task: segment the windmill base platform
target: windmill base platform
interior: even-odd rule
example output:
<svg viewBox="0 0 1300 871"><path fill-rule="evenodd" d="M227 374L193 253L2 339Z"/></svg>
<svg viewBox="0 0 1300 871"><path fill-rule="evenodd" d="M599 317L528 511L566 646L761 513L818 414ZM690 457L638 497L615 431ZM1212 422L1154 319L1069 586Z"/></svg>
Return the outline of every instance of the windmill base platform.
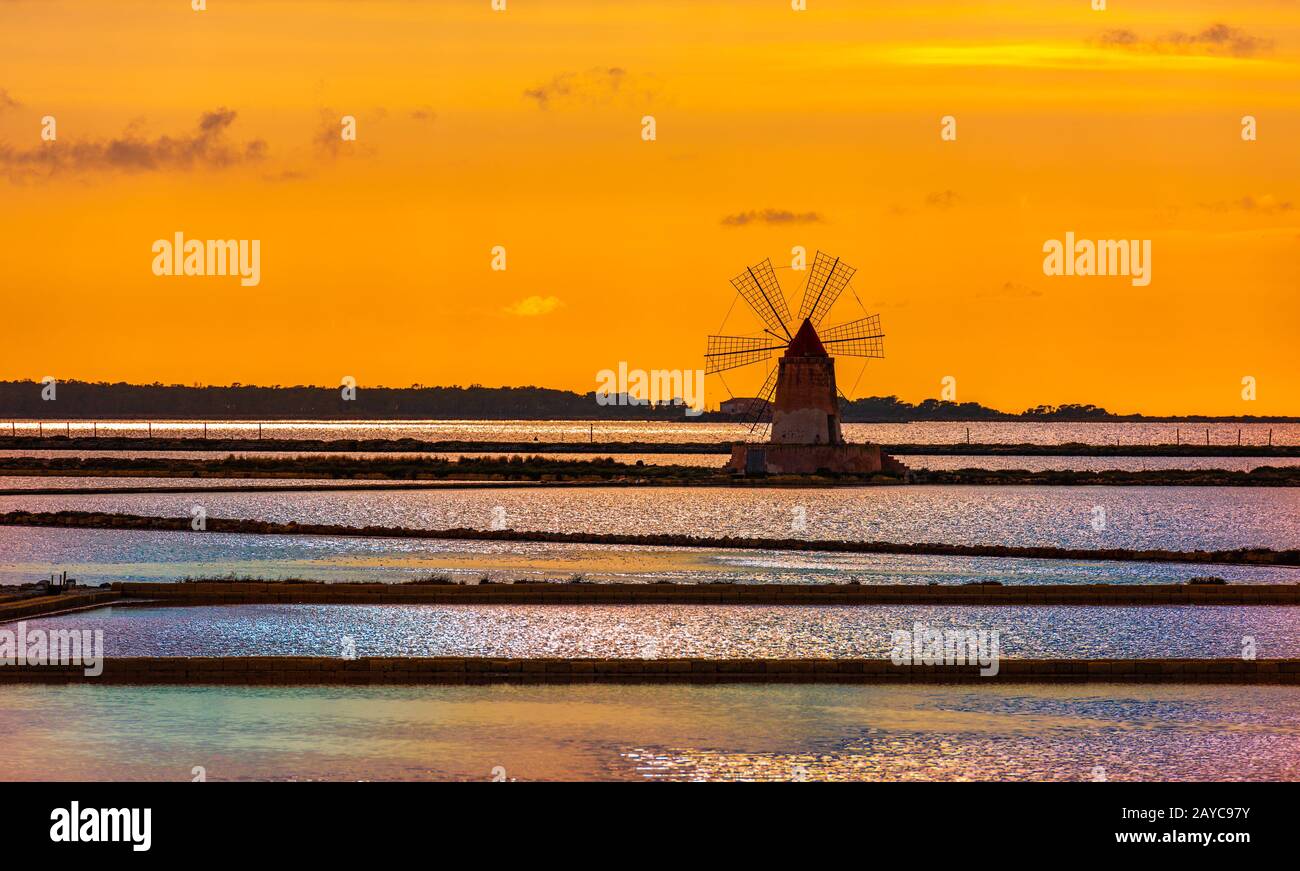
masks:
<svg viewBox="0 0 1300 871"><path fill-rule="evenodd" d="M733 445L731 458L727 466L728 470L748 475L759 474L815 474L820 473L905 475L908 470L906 466L873 444L796 444L770 443Z"/></svg>

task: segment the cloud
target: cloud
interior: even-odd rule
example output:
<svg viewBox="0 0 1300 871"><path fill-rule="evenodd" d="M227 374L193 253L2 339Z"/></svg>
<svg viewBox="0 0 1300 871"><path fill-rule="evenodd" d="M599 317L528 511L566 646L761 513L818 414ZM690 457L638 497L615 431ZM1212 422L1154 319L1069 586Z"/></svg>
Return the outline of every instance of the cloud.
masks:
<svg viewBox="0 0 1300 871"><path fill-rule="evenodd" d="M1033 288L1021 283L1013 281L1006 281L1000 287L980 290L976 294L977 298L1000 298L1004 299L1025 298L1034 298L1043 296L1043 292L1039 289Z"/></svg>
<svg viewBox="0 0 1300 871"><path fill-rule="evenodd" d="M202 135L216 135L232 124L236 117L236 111L222 107L212 112L205 113L200 117L199 126Z"/></svg>
<svg viewBox="0 0 1300 871"><path fill-rule="evenodd" d="M18 108L21 104L10 96L6 89L0 88L0 111Z"/></svg>
<svg viewBox="0 0 1300 871"><path fill-rule="evenodd" d="M269 173L262 176L263 180L272 183L278 183L299 181L304 180L311 176L307 173L299 170L285 169L278 172Z"/></svg>
<svg viewBox="0 0 1300 871"><path fill-rule="evenodd" d="M332 160L343 156L372 157L376 152L370 132L381 122L387 118L387 110L382 107L368 109L364 116L357 112L340 112L328 107L319 109L319 121L312 142L318 156ZM356 139L344 140L342 136L344 128L342 119L350 115L356 123Z"/></svg>
<svg viewBox="0 0 1300 871"><path fill-rule="evenodd" d="M317 152L333 158L338 156L342 147L345 143L341 136L342 126L342 115L328 108L322 108L319 113L319 122L312 141Z"/></svg>
<svg viewBox="0 0 1300 871"><path fill-rule="evenodd" d="M259 139L239 144L225 142L225 134L236 118L237 112L223 107L200 115L196 130L192 134L147 139L130 126L121 137L107 140L64 143L62 140L26 150L0 144L0 167L6 167L12 179L30 176L51 176L63 172L83 173L101 171L150 172L170 170L221 169L240 164L258 161L265 157L266 143Z"/></svg>
<svg viewBox="0 0 1300 871"><path fill-rule="evenodd" d="M932 192L928 194L925 199L925 204L927 207L945 210L951 208L956 205L960 198L953 190L945 190L938 192Z"/></svg>
<svg viewBox="0 0 1300 871"><path fill-rule="evenodd" d="M754 223L777 224L814 223L824 222L823 216L815 212L796 213L791 211L768 208L763 210L753 210L724 216L721 220L721 224L725 226L738 227Z"/></svg>
<svg viewBox="0 0 1300 871"><path fill-rule="evenodd" d="M650 89L642 83L635 82L626 70L620 67L596 67L583 72L567 72L559 74L546 83L525 90L522 95L535 101L539 108L545 110L554 106L609 103L620 97L634 98L646 102L652 97Z"/></svg>
<svg viewBox="0 0 1300 871"><path fill-rule="evenodd" d="M1259 196L1246 195L1236 200L1207 203L1201 203L1202 207L1216 212L1239 211L1263 214L1275 214L1289 212L1297 207L1289 200L1280 200L1271 194L1264 194Z"/></svg>
<svg viewBox="0 0 1300 871"><path fill-rule="evenodd" d="M1106 30L1097 40L1102 46L1113 48L1162 54L1179 54L1229 56L1240 58L1255 57L1271 50L1274 41L1251 35L1239 28L1216 22L1196 33L1173 32L1161 38L1143 39L1132 30L1124 29Z"/></svg>
<svg viewBox="0 0 1300 871"><path fill-rule="evenodd" d="M1124 29L1112 29L1103 32L1097 40L1100 45L1115 47L1136 47L1141 45L1141 40L1132 30Z"/></svg>
<svg viewBox="0 0 1300 871"><path fill-rule="evenodd" d="M954 191L947 189L941 191L931 192L926 195L923 202L925 208L945 211L954 207L961 201L961 197ZM895 217L903 217L913 214L916 208L895 202L888 207L887 213Z"/></svg>
<svg viewBox="0 0 1300 871"><path fill-rule="evenodd" d="M534 295L523 299L509 305L503 310L508 314L521 317L531 317L544 315L553 312L563 304L559 298L554 296L540 296Z"/></svg>

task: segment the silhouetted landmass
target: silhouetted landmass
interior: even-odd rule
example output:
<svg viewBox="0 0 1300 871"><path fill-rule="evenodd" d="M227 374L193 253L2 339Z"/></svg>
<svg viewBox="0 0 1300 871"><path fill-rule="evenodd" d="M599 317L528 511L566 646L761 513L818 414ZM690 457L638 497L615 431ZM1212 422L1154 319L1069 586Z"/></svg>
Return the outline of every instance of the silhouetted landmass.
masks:
<svg viewBox="0 0 1300 871"><path fill-rule="evenodd" d="M0 381L0 418L43 420L644 420L718 421L736 418L715 413L688 417L684 404L599 404L594 391L585 394L539 387L378 387L358 386L354 399L344 399L341 388L306 386L197 386L66 381L57 383L54 402L42 398L43 384L31 381ZM916 405L890 395L840 402L845 422L967 421L1045 421L1050 422L1173 421L1300 422L1300 416L1170 416L1118 415L1091 404L1042 405L1017 413L1007 413L972 402L957 403L928 399Z"/></svg>

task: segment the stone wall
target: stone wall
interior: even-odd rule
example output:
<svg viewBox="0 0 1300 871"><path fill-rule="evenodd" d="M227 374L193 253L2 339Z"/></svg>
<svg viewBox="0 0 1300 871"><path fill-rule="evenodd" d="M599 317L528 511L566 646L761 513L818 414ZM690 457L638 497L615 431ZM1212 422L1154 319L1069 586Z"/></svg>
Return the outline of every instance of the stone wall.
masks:
<svg viewBox="0 0 1300 871"><path fill-rule="evenodd" d="M730 471L747 472L747 458L751 452L762 452L765 474L809 475L824 472L846 474L875 474L883 471L901 476L907 468L883 454L879 446L874 444L800 445L768 443L764 444L741 444L732 446L732 457L727 466ZM886 460L893 465L886 469Z"/></svg>
<svg viewBox="0 0 1300 871"><path fill-rule="evenodd" d="M1300 584L1238 585L1186 585L1180 584L1118 585L1104 584L992 585L709 584L555 583L503 584L348 584L240 582L203 582L199 583L116 583L113 589L128 602L177 605L297 603L336 604L468 603L541 604L680 603L684 604L915 605L1300 605Z"/></svg>
<svg viewBox="0 0 1300 871"><path fill-rule="evenodd" d="M0 603L0 623L84 609L109 603L121 597L119 592L107 590L96 590L92 592L76 593L67 593L27 598Z"/></svg>

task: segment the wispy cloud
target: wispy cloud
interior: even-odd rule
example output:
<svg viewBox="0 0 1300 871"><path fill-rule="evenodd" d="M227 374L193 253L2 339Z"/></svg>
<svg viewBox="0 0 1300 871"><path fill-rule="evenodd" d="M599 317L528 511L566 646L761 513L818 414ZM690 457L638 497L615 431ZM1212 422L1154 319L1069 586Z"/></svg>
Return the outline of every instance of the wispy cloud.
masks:
<svg viewBox="0 0 1300 871"><path fill-rule="evenodd" d="M228 143L224 135L238 115L235 111L222 107L201 115L193 133L176 136L164 135L150 140L130 128L121 137L105 140L44 143L31 149L19 149L0 143L0 166L5 167L12 178L55 175L63 172L82 173L102 171L149 172L172 170L218 169L260 160L266 155L266 143L259 139L241 143Z"/></svg>
<svg viewBox="0 0 1300 871"><path fill-rule="evenodd" d="M1022 283L1009 280L994 288L985 288L976 293L977 298L990 298L1013 299L1035 298L1044 296L1042 290L1028 286Z"/></svg>
<svg viewBox="0 0 1300 871"><path fill-rule="evenodd" d="M263 180L272 183L277 183L303 181L311 177L310 174L300 170L288 169L284 169L277 172L268 173L262 176Z"/></svg>
<svg viewBox="0 0 1300 871"><path fill-rule="evenodd" d="M333 160L345 156L372 157L375 153L374 138L371 134L375 126L387 118L388 112L384 107L368 108L364 115L359 112L342 112L329 107L319 109L317 126L312 141L317 156ZM355 139L346 140L342 138L344 117L350 115L355 121Z"/></svg>
<svg viewBox="0 0 1300 871"><path fill-rule="evenodd" d="M788 210L767 208L762 210L753 210L727 215L720 220L723 226L740 227L755 223L764 224L780 224L819 223L824 222L823 216L816 212L805 212L799 213Z"/></svg>
<svg viewBox="0 0 1300 871"><path fill-rule="evenodd" d="M956 205L960 198L953 190L944 190L927 194L925 201L925 205L930 208L945 210L949 209Z"/></svg>
<svg viewBox="0 0 1300 871"><path fill-rule="evenodd" d="M1167 69L1172 62L1187 67L1219 68L1226 64L1245 62L1260 63L1273 47L1273 41L1223 23L1215 23L1195 32L1174 31L1161 36L1140 34L1132 29L1108 29L1089 39L1060 41L1047 40L1028 42L935 42L872 48L871 61L911 65L1079 70L1100 69Z"/></svg>
<svg viewBox="0 0 1300 871"><path fill-rule="evenodd" d="M554 296L544 296L533 295L511 304L503 310L508 314L520 317L531 317L544 315L552 312L564 304L559 298Z"/></svg>
<svg viewBox="0 0 1300 871"><path fill-rule="evenodd" d="M933 210L946 211L953 208L961 201L961 197L954 191L950 189L927 193L922 202L924 208ZM895 217L903 217L911 214L917 209L898 203L892 203L887 212Z"/></svg>
<svg viewBox="0 0 1300 871"><path fill-rule="evenodd" d="M1106 31L1096 41L1105 47L1162 54L1175 54L1223 56L1242 58L1256 57L1271 50L1273 45L1272 40L1254 36L1239 28L1222 23L1215 23L1195 33L1175 31L1162 37L1143 38L1130 29L1114 29Z"/></svg>
<svg viewBox="0 0 1300 871"><path fill-rule="evenodd" d="M338 156L344 143L341 137L341 115L331 109L325 108L320 110L318 123L312 141L315 150L320 154L333 158Z"/></svg>
<svg viewBox="0 0 1300 871"><path fill-rule="evenodd" d="M533 100L540 109L569 105L598 105L613 102L622 98L634 99L646 102L652 98L652 90L643 79L635 79L622 67L595 67L581 72L566 72L558 74L547 82L525 90L522 94L527 98Z"/></svg>
<svg viewBox="0 0 1300 871"><path fill-rule="evenodd" d="M1220 201L1200 204L1204 208L1219 212L1237 211L1261 214L1278 214L1292 211L1297 207L1290 200L1281 200L1270 193L1257 196L1247 195L1231 201Z"/></svg>

